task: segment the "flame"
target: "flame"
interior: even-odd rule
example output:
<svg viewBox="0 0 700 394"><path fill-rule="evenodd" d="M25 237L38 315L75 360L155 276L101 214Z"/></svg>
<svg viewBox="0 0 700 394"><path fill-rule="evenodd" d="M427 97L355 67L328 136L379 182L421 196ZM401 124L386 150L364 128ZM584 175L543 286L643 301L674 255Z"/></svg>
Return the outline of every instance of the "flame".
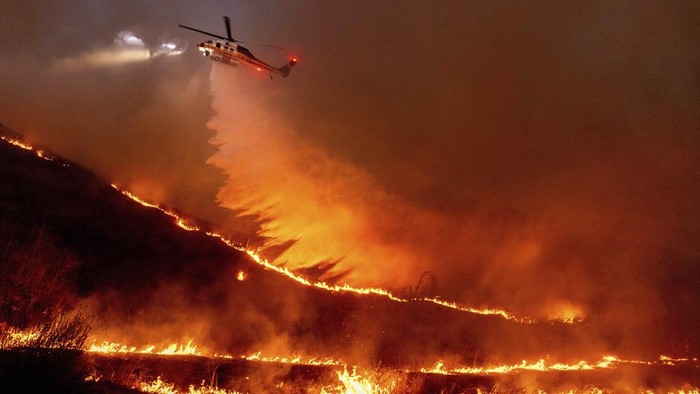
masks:
<svg viewBox="0 0 700 394"><path fill-rule="evenodd" d="M169 394L178 394L178 390L174 386L173 384L167 383L163 381L159 375L154 381L148 382L140 382L137 387L140 391L148 393Z"/></svg>
<svg viewBox="0 0 700 394"><path fill-rule="evenodd" d="M531 324L536 322L536 320L528 317L517 317L501 309L489 308L482 308L482 309L463 306L458 305L454 302L443 301L437 298L422 298L421 301L429 302L446 307L457 310L476 314L501 316L506 319L515 321L521 323Z"/></svg>
<svg viewBox="0 0 700 394"><path fill-rule="evenodd" d="M240 357L248 361L256 361L274 363L291 364L315 366L337 366L346 365L346 363L340 361L330 357L328 358L321 358L317 357L303 358L300 356L263 356L261 352L258 352Z"/></svg>
<svg viewBox="0 0 700 394"><path fill-rule="evenodd" d="M394 391L397 384L397 380L392 380L385 385L379 383L368 374L358 374L356 366L352 368L352 374L348 372L347 367L344 367L342 371L336 371L340 385L332 385L321 389L321 394L329 394L333 393L344 394L388 394Z"/></svg>
<svg viewBox="0 0 700 394"><path fill-rule="evenodd" d="M239 281L243 281L245 280L247 276L245 272L243 271L239 271L237 275L237 280Z"/></svg>
<svg viewBox="0 0 700 394"><path fill-rule="evenodd" d="M132 388L134 388L146 393L169 394L174 394L185 393L184 391L180 391L174 384L166 382L159 375L155 380L149 381L141 381ZM186 393L191 394L243 394L237 391L231 391L211 386L206 386L202 383L201 387L195 387L194 385L190 385Z"/></svg>
<svg viewBox="0 0 700 394"><path fill-rule="evenodd" d="M699 359L679 358L675 359L668 356L662 355L656 360L644 360L622 359L614 355L606 355L596 362L590 362L582 360L576 363L570 364L557 362L552 364L542 358L534 362L529 362L525 360L518 364L506 365L493 365L478 367L461 367L447 368L442 360L437 361L431 368L421 368L420 372L427 373L449 375L467 374L482 375L507 374L519 371L587 371L605 369L614 369L623 364L638 365L676 365L675 362L697 362Z"/></svg>
<svg viewBox="0 0 700 394"><path fill-rule="evenodd" d="M3 135L0 134L0 139L1 139L10 144L18 147L25 150L33 152L36 156L45 160L54 162L55 158L51 156L44 151L36 148L18 139ZM60 163L62 166L68 166L64 163Z"/></svg>
<svg viewBox="0 0 700 394"><path fill-rule="evenodd" d="M132 346L127 346L116 342L104 341L98 343L97 341L93 340L93 342L87 350L88 352L109 354L122 353L145 354L172 355L191 355L202 356L202 353L198 351L198 347L192 344L191 340L186 343L182 343L174 342L163 348L158 348L154 345L149 345L139 348Z"/></svg>
<svg viewBox="0 0 700 394"><path fill-rule="evenodd" d="M259 362L289 364L316 366L341 366L347 364L330 357L325 358L319 357L304 357L299 355L289 356L275 356L263 355L262 352L252 353L237 357L227 354L210 353L202 350L191 340L187 342L174 342L164 347L158 347L155 345L151 344L140 347L125 345L117 342L107 341L100 341L93 339L87 351L91 353L112 354L147 354L168 356L179 355L190 355L204 357L231 359L237 358L248 361Z"/></svg>
<svg viewBox="0 0 700 394"><path fill-rule="evenodd" d="M40 334L37 329L21 330L10 327L3 331L0 331L0 348L19 348L31 346Z"/></svg>

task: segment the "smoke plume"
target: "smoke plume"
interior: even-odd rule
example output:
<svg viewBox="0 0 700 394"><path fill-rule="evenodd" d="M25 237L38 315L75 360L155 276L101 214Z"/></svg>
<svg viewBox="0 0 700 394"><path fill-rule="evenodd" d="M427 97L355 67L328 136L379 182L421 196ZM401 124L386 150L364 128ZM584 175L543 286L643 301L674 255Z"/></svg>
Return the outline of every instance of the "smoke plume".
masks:
<svg viewBox="0 0 700 394"><path fill-rule="evenodd" d="M321 21L295 36L310 49L288 79L269 81L240 69L213 68L210 81L215 117L209 124L219 151L208 161L228 176L217 196L223 207L257 218L270 255L277 262L328 280L438 294L474 305L491 305L539 317L585 318L617 333L601 333L603 340L617 342L644 340L644 331L671 315L680 317L690 304L675 304L669 283L676 281L686 290L689 282L673 272L697 270L698 207L691 202L700 197L697 179L698 116L687 110L698 100L697 55L687 44L698 40L686 17L697 9L620 5L600 10L562 5L543 8L452 5L445 10L407 7L408 15L420 14L424 25L409 25L389 7L376 7L370 11L349 5L340 10L289 10L288 16ZM347 15L360 15L368 25L393 27L376 33L348 21ZM416 289L417 281L426 270L435 273L436 287ZM335 38L353 43L338 49L329 44ZM316 60L313 70L304 69L305 57ZM628 327L626 338L610 339ZM690 289L683 298L695 299L698 295ZM663 330L679 333L670 322ZM459 41L459 50L444 43ZM645 305L645 314L638 314L638 305Z"/></svg>

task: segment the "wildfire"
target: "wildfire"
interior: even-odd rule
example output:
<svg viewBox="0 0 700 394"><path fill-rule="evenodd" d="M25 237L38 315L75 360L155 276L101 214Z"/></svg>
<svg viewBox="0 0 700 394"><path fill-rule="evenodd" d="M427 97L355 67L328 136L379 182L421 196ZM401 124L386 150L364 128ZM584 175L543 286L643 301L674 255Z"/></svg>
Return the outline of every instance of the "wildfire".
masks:
<svg viewBox="0 0 700 394"><path fill-rule="evenodd" d="M238 359L255 362L331 367L336 373L338 381L320 389L320 393L389 393L396 390L403 377L416 371L392 371L382 376L376 372L362 370L334 358L291 356L268 356L259 352L235 357L231 355L209 354L191 342L173 342L166 346L149 345L141 347L129 346L114 342L94 340L86 351L101 354L143 354L169 356L196 356L229 359ZM413 298L398 297L386 289L353 287L347 284L333 285L320 281L312 281L284 267L275 265L259 255L257 251L249 249L215 232L206 231L192 224L175 212L144 200L135 195L112 184L113 188L143 206L156 209L171 217L178 226L187 231L201 232L222 242L229 247L247 254L258 265L283 275L301 284L331 292L349 292L357 294L382 296L396 302L426 302L466 313L496 316L519 323L530 324L537 322L533 318L515 315L498 308L474 308L433 297ZM613 355L605 355L597 362L581 361L571 364L547 361L545 357L532 362L524 360L518 364L488 365L477 367L448 367L441 359L431 367L419 369L421 373L449 375L467 374L478 375L505 375L525 371L585 371L617 368L624 364L659 365L677 365L681 363L693 363L698 367L698 358L676 358L663 354L656 360L626 360ZM10 328L0 332L0 349L11 349L31 346L40 334L35 330L22 331ZM155 380L139 383L132 388L151 393L177 393L182 392L172 384L164 382L159 375ZM566 305L549 319L571 324L580 322L584 312L572 306ZM0 135L0 139L19 148L33 152L37 157L51 161L56 160L43 151L12 137ZM237 394L238 392L202 385L201 387L189 386L189 393ZM690 387L676 392L700 394L698 387ZM241 270L235 275L238 281L247 280L248 273ZM91 376L87 378L99 381L99 377ZM595 388L589 392L604 392ZM59 163L65 167L69 164Z"/></svg>
<svg viewBox="0 0 700 394"><path fill-rule="evenodd" d="M259 255L257 251L249 249L228 239L219 233L211 232L204 232L209 236L218 239L228 246L249 255L253 261L267 269L272 270L304 285L318 288L332 292L350 292L365 295L376 295L385 297L396 302L407 302L411 301L426 302L464 312L476 314L499 316L520 323L529 324L537 322L533 318L522 316L516 316L504 310L495 308L477 308L460 305L456 303L428 297L410 299L399 297L387 290L379 288L364 288L354 287L347 284L339 285L333 285L320 281L313 282L293 272L287 268L275 265ZM178 226L187 231L205 231L200 228L187 222L185 218L170 210L144 200L130 192L112 183L112 187L143 206L156 209L171 217ZM26 150L34 152L37 156L46 160L55 161L52 157L42 150L36 148L18 139L0 135L0 139ZM549 320L572 324L580 320L573 319L568 316L562 317L553 317ZM237 280L244 280L247 274L239 272L237 276ZM60 163L64 166L68 164Z"/></svg>
<svg viewBox="0 0 700 394"><path fill-rule="evenodd" d="M216 238L228 246L241 252L248 254L253 261L267 269L277 272L301 284L333 292L351 292L357 294L382 296L396 302L407 302L411 301L426 302L468 313L499 316L520 323L529 324L536 323L535 319L528 317L516 316L504 310L495 308L478 308L463 306L456 303L428 297L407 299L399 297L387 290L379 288L364 288L354 287L347 284L339 285L331 285L321 281L313 282L293 272L286 267L281 267L273 264L258 254L255 250L249 249L235 242L216 232L206 231L205 234L211 237ZM158 210L173 218L178 226L188 231L205 231L200 228L187 222L184 218L172 211L155 204L146 201L126 190L122 189L112 183L112 187L131 199L144 206ZM575 322L574 320L558 318L554 320L570 324ZM245 273L238 272L237 277L238 281L245 279Z"/></svg>

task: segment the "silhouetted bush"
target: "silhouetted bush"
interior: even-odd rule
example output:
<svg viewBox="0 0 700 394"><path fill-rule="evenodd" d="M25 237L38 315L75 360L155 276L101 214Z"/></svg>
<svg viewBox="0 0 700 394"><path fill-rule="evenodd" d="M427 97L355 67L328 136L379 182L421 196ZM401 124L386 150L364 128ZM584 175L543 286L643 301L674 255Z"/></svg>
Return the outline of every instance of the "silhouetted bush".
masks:
<svg viewBox="0 0 700 394"><path fill-rule="evenodd" d="M50 234L41 227L28 234L0 232L0 320L0 324L23 328L38 324L71 304L75 296L72 277L78 266L77 260L54 242Z"/></svg>

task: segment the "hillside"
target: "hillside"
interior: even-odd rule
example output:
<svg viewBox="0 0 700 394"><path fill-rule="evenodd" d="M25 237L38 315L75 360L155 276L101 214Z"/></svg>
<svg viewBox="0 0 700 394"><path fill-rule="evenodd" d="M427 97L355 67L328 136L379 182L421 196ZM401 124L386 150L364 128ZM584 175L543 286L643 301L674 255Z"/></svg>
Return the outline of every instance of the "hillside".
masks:
<svg viewBox="0 0 700 394"><path fill-rule="evenodd" d="M493 315L470 313L419 300L396 301L378 294L360 295L351 292L331 291L301 284L256 262L245 253L200 230L189 231L178 225L175 219L160 210L137 202L88 170L71 162L0 141L0 245L3 249L1 270L9 284L2 294L2 323L21 328L31 326L52 305L83 311L93 325L89 340L117 342L139 347L191 341L209 354L252 354L258 352L274 356L328 357L372 369L378 366L419 370L444 360L454 367L520 363L523 359L535 361L545 356L552 362L596 361L612 350L604 340L592 340L592 329L588 323L520 322ZM27 288L17 285L41 270L42 280ZM94 356L95 363L109 369L120 360ZM204 221L188 217L187 222L208 230L216 230ZM306 368L297 373L313 376L330 373ZM240 376L240 361L230 374ZM471 376L464 387L481 380ZM155 362L150 369L170 364ZM5 127L4 136L12 134ZM204 360L201 369L211 362Z"/></svg>

